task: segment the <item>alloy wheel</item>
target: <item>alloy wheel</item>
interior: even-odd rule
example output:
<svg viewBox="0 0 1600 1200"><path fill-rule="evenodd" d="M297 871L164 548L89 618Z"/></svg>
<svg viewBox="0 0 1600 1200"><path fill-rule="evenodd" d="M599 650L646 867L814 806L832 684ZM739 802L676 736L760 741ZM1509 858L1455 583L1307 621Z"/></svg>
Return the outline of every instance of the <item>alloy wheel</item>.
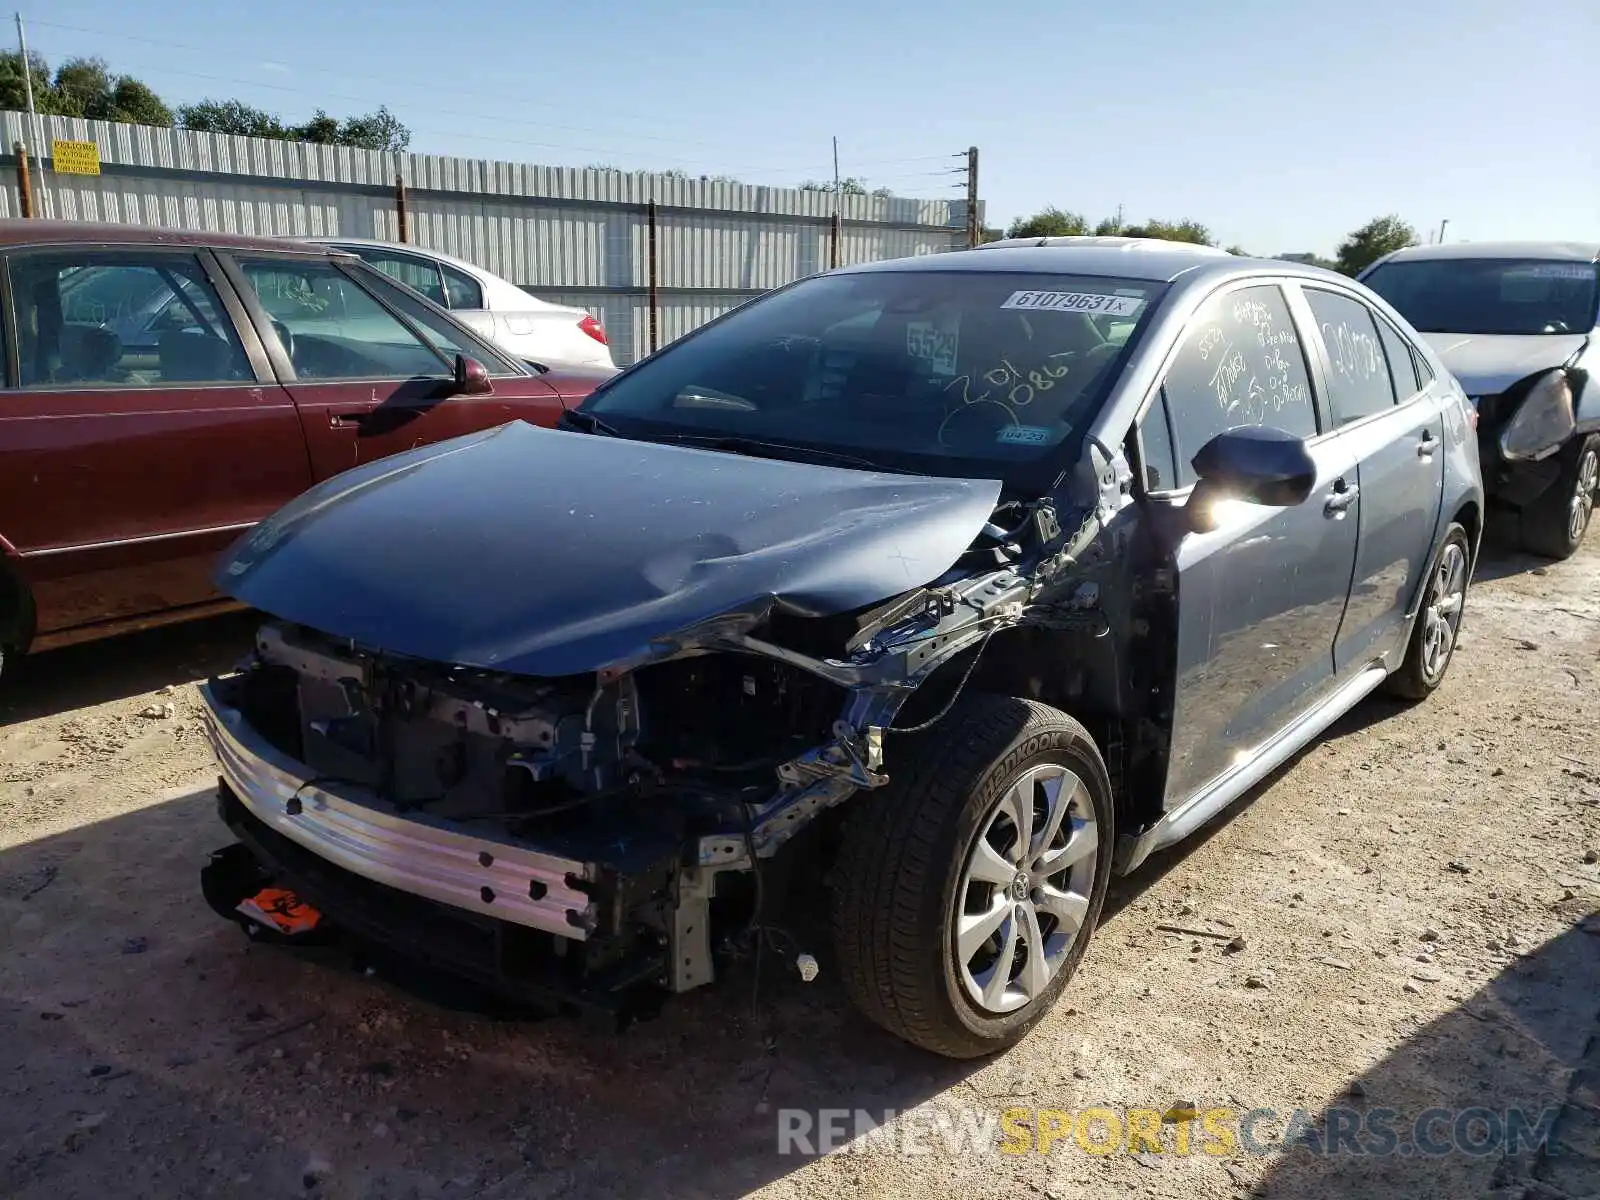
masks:
<svg viewBox="0 0 1600 1200"><path fill-rule="evenodd" d="M1570 505L1568 532L1570 540L1575 544L1581 540L1591 519L1595 507L1597 491L1600 492L1600 449L1588 448L1579 460L1576 482Z"/></svg>
<svg viewBox="0 0 1600 1200"><path fill-rule="evenodd" d="M1445 547L1435 571L1423 616L1424 620L1421 665L1424 676L1430 684L1437 682L1447 666L1455 645L1463 609L1466 586L1466 551L1459 541L1450 541Z"/></svg>
<svg viewBox="0 0 1600 1200"><path fill-rule="evenodd" d="M986 818L968 854L955 900L952 938L958 975L971 1002L989 1013L1014 1012L1041 996L1060 970L1087 917L1101 848L1092 796L1083 781L1067 767L1047 762L1028 769L1004 792Z"/></svg>

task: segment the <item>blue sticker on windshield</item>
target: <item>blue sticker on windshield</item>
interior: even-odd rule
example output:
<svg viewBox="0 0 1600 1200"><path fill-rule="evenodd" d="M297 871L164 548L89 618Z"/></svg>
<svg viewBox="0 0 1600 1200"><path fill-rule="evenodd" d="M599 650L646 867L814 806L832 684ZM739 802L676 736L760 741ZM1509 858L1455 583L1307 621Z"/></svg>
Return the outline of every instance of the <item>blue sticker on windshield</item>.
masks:
<svg viewBox="0 0 1600 1200"><path fill-rule="evenodd" d="M1049 443L1052 434L1048 427L1025 425L1012 425L1002 429L997 436L997 441L1004 444L1031 445L1044 445Z"/></svg>

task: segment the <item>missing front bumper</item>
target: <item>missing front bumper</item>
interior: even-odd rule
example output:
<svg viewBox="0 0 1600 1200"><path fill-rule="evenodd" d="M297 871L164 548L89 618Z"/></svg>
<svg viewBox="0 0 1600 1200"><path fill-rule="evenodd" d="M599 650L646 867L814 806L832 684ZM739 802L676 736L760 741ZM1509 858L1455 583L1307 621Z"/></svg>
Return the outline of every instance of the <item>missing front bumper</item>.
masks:
<svg viewBox="0 0 1600 1200"><path fill-rule="evenodd" d="M574 940L584 940L616 919L605 911L605 872L595 864L531 849L503 838L465 833L424 816L400 813L365 789L316 779L250 727L240 711L220 698L213 683L201 686L208 734L220 763L222 781L243 809L269 830L327 862L363 878L437 903Z"/></svg>

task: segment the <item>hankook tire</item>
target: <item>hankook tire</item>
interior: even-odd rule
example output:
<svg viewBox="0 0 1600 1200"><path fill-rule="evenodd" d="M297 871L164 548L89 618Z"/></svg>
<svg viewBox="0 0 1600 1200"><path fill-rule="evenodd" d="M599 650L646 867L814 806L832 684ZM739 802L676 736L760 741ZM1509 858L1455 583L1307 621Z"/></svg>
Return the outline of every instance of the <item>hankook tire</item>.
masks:
<svg viewBox="0 0 1600 1200"><path fill-rule="evenodd" d="M995 1052L1018 1042L1049 1010L1079 963L1098 919L1110 876L1114 831L1110 783L1100 752L1084 726L1066 714L1033 700L972 694L927 734L890 736L886 761L891 783L858 799L835 867L833 922L838 959L848 993L868 1018L911 1043L947 1057L967 1059Z"/></svg>

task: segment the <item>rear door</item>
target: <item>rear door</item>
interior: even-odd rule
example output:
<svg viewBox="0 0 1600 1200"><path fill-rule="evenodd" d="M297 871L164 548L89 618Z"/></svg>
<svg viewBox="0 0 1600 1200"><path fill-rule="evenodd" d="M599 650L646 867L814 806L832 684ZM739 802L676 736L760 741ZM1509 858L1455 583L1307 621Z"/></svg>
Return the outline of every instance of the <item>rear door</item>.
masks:
<svg viewBox="0 0 1600 1200"><path fill-rule="evenodd" d="M1335 645L1335 670L1344 678L1386 657L1391 667L1404 655L1409 613L1431 558L1442 499L1444 463L1443 414L1439 389L1419 386L1409 343L1385 318L1353 294L1321 286L1302 285L1304 312L1315 331L1310 339L1339 439L1356 462L1357 510L1357 551L1351 589Z"/></svg>
<svg viewBox="0 0 1600 1200"><path fill-rule="evenodd" d="M308 487L312 476L294 405L275 381L242 306L209 252L168 247L57 247L11 251L5 259L9 361L0 402L0 535L17 548L38 609L38 634L47 636L106 620L133 618L214 598L209 578L214 557L243 530Z"/></svg>
<svg viewBox="0 0 1600 1200"><path fill-rule="evenodd" d="M345 258L238 253L228 257L228 266L264 332L268 352L300 412L315 474L319 480L377 458L521 418L550 425L561 410L557 395L481 341L375 271ZM479 361L489 370L494 390L486 395L455 395L454 363L457 353Z"/></svg>

